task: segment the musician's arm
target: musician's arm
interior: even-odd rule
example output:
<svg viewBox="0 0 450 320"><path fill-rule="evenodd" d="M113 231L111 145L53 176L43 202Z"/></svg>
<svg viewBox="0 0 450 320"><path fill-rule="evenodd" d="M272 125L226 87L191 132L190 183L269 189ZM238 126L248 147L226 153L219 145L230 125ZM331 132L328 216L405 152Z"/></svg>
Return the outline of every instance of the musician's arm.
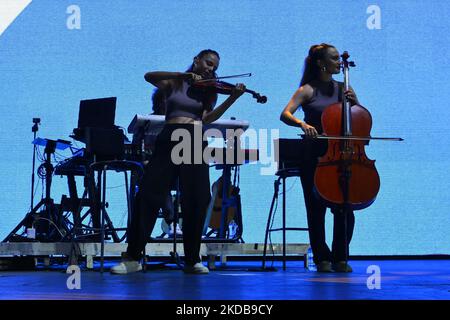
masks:
<svg viewBox="0 0 450 320"><path fill-rule="evenodd" d="M245 92L245 86L241 84L242 85L237 85L233 90L231 94L224 102L214 109L210 108L210 110L206 110L203 112L202 121L204 124L208 124L213 122L219 119L234 102Z"/></svg>
<svg viewBox="0 0 450 320"><path fill-rule="evenodd" d="M303 128L306 123L293 115L301 105L310 100L313 94L313 91L312 87L308 85L305 85L298 88L282 112L280 116L280 120L288 125Z"/></svg>
<svg viewBox="0 0 450 320"><path fill-rule="evenodd" d="M172 79L173 80L188 80L194 77L194 73L175 72L157 71L152 72L147 72L144 76L145 80L153 85L158 88L164 90L170 89Z"/></svg>
<svg viewBox="0 0 450 320"><path fill-rule="evenodd" d="M238 98L231 95L224 101L224 102L217 107L212 110L206 110L203 112L202 121L204 124L208 124L213 122L219 119L226 111Z"/></svg>

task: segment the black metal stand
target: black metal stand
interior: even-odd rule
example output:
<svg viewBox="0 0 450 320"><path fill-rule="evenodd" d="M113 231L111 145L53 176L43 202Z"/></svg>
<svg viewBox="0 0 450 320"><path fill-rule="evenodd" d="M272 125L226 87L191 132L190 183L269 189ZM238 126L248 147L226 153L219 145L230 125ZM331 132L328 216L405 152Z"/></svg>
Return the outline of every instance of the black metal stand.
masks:
<svg viewBox="0 0 450 320"><path fill-rule="evenodd" d="M141 172L142 170L141 165L133 161L121 160L112 160L108 161L104 161L94 162L90 167L92 173L98 170L99 174L98 179L99 184L97 189L99 190L100 194L100 253L101 251L100 260L100 272L103 273L104 267L104 263L105 241L110 233L111 234L115 243L120 241L116 231L124 231L128 228L114 228L111 220L108 215L106 208L107 208L106 195L106 184L107 182L106 177L107 171L112 170L118 172L124 172L125 180L125 185L128 211L128 215L132 215L132 206L128 181L128 176L127 171L133 172Z"/></svg>
<svg viewBox="0 0 450 320"><path fill-rule="evenodd" d="M170 254L173 261L178 267L183 268L183 265L177 252L177 235L176 233L178 221L180 214L179 210L180 206L180 192L179 179L177 179L176 184L176 193L174 213L174 218L173 225L174 223L173 244L173 250Z"/></svg>
<svg viewBox="0 0 450 320"><path fill-rule="evenodd" d="M226 233L228 233L228 225L227 221L228 215L228 209L231 207L237 208L236 213L239 219L240 219L241 214L239 206L238 200L234 195L229 196L228 194L231 183L231 170L233 166L224 164L223 167L222 181L223 185L222 192L222 208L221 221L218 236L220 239L224 239L237 241L242 233L240 229L239 234L234 236L233 239L230 239L230 235ZM239 229L243 227L239 226Z"/></svg>
<svg viewBox="0 0 450 320"><path fill-rule="evenodd" d="M233 139L226 141L226 146L223 164L217 164L215 169L222 169L222 195L221 214L220 225L217 236L216 238L208 238L218 241L224 241L237 242L242 241L242 233L243 231L241 207L239 194L228 194L232 184L231 177L231 172L233 168L236 168L233 185L236 186L236 177L238 174L239 166L244 163L239 162L245 159L239 159L240 150L240 140L238 136L233 136ZM238 227L238 232L231 237L229 232L228 217L228 208L235 208L236 210L235 221ZM230 164L228 154L230 151L233 156Z"/></svg>
<svg viewBox="0 0 450 320"><path fill-rule="evenodd" d="M33 146L33 150L32 169L31 188L31 199L30 210L32 210L34 205L34 193L35 173L35 162L37 147L34 143ZM38 128L39 122L40 124L40 119L38 118L33 118L33 122L34 124L32 127L33 137L33 141L37 140L36 139Z"/></svg>
<svg viewBox="0 0 450 320"><path fill-rule="evenodd" d="M48 225L43 228L39 228L36 233L37 239L41 241L50 241L59 240L64 237L67 232L69 231L67 226L59 215L59 211L52 198L51 197L51 187L53 171L53 166L51 163L51 155L55 152L56 146L56 141L47 139L44 154L45 152L45 162L41 165L45 170L45 197L33 208L26 215L23 219L3 241L6 242L13 240L14 236L19 229L23 227L29 228L33 227L35 222L39 220L45 220ZM59 235L55 235L55 231L59 232ZM42 207L43 209L38 213L38 212ZM54 226L50 226L51 223ZM61 232L62 229L64 233Z"/></svg>
<svg viewBox="0 0 450 320"><path fill-rule="evenodd" d="M277 175L280 177L274 182L274 194L272 200L268 218L266 226L265 239L263 252L262 265L262 270L267 270L266 265L267 247L268 241L268 237L271 232L282 231L283 246L282 250L282 264L283 270L286 270L286 231L308 231L308 228L292 227L286 227L286 177L292 177L299 176L299 173L297 169L285 169L277 171ZM274 213L274 206L278 201L279 191L279 187L282 183L282 228L271 228L271 224Z"/></svg>

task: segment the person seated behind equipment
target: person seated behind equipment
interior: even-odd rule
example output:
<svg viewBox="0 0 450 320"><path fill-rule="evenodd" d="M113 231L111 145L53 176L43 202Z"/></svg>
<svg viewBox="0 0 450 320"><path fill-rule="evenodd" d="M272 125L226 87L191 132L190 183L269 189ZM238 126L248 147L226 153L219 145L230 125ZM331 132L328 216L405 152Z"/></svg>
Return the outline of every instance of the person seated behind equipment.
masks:
<svg viewBox="0 0 450 320"><path fill-rule="evenodd" d="M178 217L177 222L175 228L175 212L174 203L171 192L169 192L165 201L163 207L161 207L161 211L164 221L161 222L161 227L164 236L166 233L169 237L173 237L175 233L176 237L182 236L182 231L180 221L180 217ZM165 97L163 91L159 89L155 89L152 95L152 115L166 115L166 104ZM154 143L150 147L152 150L154 147Z"/></svg>

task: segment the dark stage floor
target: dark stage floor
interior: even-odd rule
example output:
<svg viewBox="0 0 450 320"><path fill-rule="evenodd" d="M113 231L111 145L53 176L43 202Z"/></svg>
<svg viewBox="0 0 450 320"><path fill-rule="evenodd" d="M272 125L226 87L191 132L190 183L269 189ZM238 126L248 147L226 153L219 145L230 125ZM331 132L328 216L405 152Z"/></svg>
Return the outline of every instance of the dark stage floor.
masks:
<svg viewBox="0 0 450 320"><path fill-rule="evenodd" d="M0 299L17 300L42 299L49 300L59 299L96 300L112 299L129 300L362 300L450 300L450 260L380 260L368 261L356 260L351 262L354 272L350 274L323 274L304 270L302 261L288 261L287 270L283 272L280 261L275 262L276 272L262 272L258 270L262 263L253 261L228 261L225 268L220 267L206 275L186 275L172 264L159 268L151 264L151 270L123 276L112 275L108 272L99 273L97 261L93 272L82 268L80 277L81 289L68 290L66 283L69 275L65 273L65 267L58 266L34 271L0 271ZM373 277L374 273L368 271L368 266L378 266L381 274L379 289L369 289L367 283L377 284ZM105 265L109 268L113 262Z"/></svg>

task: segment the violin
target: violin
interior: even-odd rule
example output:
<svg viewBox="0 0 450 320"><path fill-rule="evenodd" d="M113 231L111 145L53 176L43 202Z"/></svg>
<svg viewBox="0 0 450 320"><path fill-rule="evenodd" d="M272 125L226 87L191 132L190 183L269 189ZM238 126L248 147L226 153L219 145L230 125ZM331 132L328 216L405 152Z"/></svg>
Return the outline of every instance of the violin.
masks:
<svg viewBox="0 0 450 320"><path fill-rule="evenodd" d="M197 81L192 83L192 87L202 91L212 92L220 94L231 95L236 86L230 83L219 80L226 78L232 78L244 76L252 76L249 72L248 74L239 75L231 76L227 76L209 79L205 79ZM252 90L246 89L245 92L252 94L253 98L257 99L257 103L263 104L267 102L267 97L260 94Z"/></svg>
<svg viewBox="0 0 450 320"><path fill-rule="evenodd" d="M351 105L343 94L343 101L328 106L322 114L321 120L324 133L322 137L329 138L327 151L324 156L320 157L315 173L314 182L316 190L330 207L336 206L356 210L366 208L374 202L380 187L380 179L375 166L375 161L368 158L365 153L365 149L372 125L372 117L368 110L360 105ZM344 74L344 91L349 90L348 71L350 66L354 67L354 62L348 61L349 54L345 51L341 56L343 60L342 66Z"/></svg>

